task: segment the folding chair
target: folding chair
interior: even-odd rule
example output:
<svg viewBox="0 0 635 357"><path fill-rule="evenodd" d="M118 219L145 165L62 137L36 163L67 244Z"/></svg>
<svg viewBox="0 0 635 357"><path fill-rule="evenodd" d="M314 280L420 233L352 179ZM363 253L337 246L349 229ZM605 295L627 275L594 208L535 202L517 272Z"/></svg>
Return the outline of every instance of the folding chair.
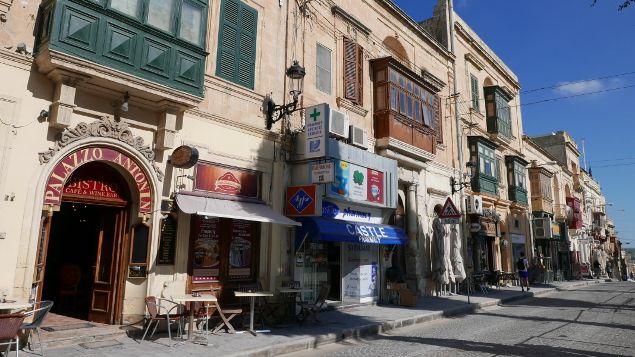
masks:
<svg viewBox="0 0 635 357"><path fill-rule="evenodd" d="M41 355L44 356L43 346L40 335L40 327L49 311L53 305L53 301L43 301L39 302L39 306L40 307L26 313L25 312L25 316L33 316L32 322L22 324L20 329L29 331L34 331L37 335L39 344L40 344ZM30 350L33 350L32 345L32 332L27 337L27 343Z"/></svg>
<svg viewBox="0 0 635 357"><path fill-rule="evenodd" d="M307 319L311 318L317 322L322 322L318 319L318 315L322 308L326 303L327 298L330 290L330 286L326 284L321 286L317 297L314 303L308 304L303 302L299 302L301 309L300 316L302 317L298 320L301 326Z"/></svg>
<svg viewBox="0 0 635 357"><path fill-rule="evenodd" d="M214 334L224 327L226 327L228 333L234 334L235 330L230 321L235 317L243 312L242 308L228 309L222 309L218 303L218 302L206 306L206 311L210 317L217 311L222 321L216 326L212 332ZM226 314L230 316L228 318ZM209 312L211 309L211 313Z"/></svg>

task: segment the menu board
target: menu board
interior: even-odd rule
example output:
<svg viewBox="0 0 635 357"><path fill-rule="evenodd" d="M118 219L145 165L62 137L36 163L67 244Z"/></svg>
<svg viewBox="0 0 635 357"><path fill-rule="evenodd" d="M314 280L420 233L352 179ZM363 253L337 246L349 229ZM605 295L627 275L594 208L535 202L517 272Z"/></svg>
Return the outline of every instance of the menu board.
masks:
<svg viewBox="0 0 635 357"><path fill-rule="evenodd" d="M157 255L157 265L174 265L175 254L175 250L177 227L176 219L174 219L170 214L166 218L161 220L161 225L160 240L159 247Z"/></svg>
<svg viewBox="0 0 635 357"><path fill-rule="evenodd" d="M193 263L192 280L193 283L198 283L214 281L218 281L220 273L220 234L221 218L195 216L195 223L193 227L194 233Z"/></svg>
<svg viewBox="0 0 635 357"><path fill-rule="evenodd" d="M229 277L232 279L247 279L251 277L252 268L253 245L256 228L256 223L248 221L237 220L233 220L231 232L231 240L229 252Z"/></svg>

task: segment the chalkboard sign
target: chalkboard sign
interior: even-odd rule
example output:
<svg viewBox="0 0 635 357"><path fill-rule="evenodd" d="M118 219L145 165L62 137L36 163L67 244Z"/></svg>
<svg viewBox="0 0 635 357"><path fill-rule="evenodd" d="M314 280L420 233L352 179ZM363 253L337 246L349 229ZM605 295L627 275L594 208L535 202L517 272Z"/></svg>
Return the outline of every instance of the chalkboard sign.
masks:
<svg viewBox="0 0 635 357"><path fill-rule="evenodd" d="M162 219L161 223L160 242L157 259L157 264L162 265L174 265L175 255L175 249L177 229L177 223L175 219L169 214L167 218Z"/></svg>

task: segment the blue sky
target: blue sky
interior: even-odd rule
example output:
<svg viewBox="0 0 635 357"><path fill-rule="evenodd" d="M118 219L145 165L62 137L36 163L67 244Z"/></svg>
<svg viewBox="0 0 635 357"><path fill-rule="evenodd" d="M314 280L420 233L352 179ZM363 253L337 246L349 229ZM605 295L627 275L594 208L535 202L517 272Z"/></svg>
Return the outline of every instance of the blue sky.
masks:
<svg viewBox="0 0 635 357"><path fill-rule="evenodd" d="M601 185L608 202L615 204L607 209L615 224L621 241L631 243L624 248L635 248L635 186L632 182L635 178L635 7L617 12L618 0L601 0L591 8L592 0L541 0L521 1L499 0L455 0L455 10L514 72L520 80L522 93L524 132L529 136L565 130L576 140L580 149L584 138L588 166ZM430 17L436 0L393 0L417 22ZM552 98L557 98L599 91L605 92L536 104L530 103ZM530 90L559 85L559 87L535 91ZM632 86L617 90L610 89Z"/></svg>

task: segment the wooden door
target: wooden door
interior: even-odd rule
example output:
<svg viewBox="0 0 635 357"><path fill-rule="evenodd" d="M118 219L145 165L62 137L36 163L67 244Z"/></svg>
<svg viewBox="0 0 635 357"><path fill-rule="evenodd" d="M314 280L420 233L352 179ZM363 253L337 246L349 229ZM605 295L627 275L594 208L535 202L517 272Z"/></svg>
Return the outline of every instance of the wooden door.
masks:
<svg viewBox="0 0 635 357"><path fill-rule="evenodd" d="M31 295L37 301L41 301L43 282L45 274L46 260L47 256L48 246L52 218L52 210L51 212L41 217L40 230L37 250L36 261L33 278L33 283Z"/></svg>
<svg viewBox="0 0 635 357"><path fill-rule="evenodd" d="M91 321L110 324L114 322L116 298L118 295L118 286L117 282L119 275L119 262L121 258L122 246L127 225L127 221L128 211L124 209L104 209L101 217L96 256L95 263L92 268L93 272L93 277L88 319Z"/></svg>

